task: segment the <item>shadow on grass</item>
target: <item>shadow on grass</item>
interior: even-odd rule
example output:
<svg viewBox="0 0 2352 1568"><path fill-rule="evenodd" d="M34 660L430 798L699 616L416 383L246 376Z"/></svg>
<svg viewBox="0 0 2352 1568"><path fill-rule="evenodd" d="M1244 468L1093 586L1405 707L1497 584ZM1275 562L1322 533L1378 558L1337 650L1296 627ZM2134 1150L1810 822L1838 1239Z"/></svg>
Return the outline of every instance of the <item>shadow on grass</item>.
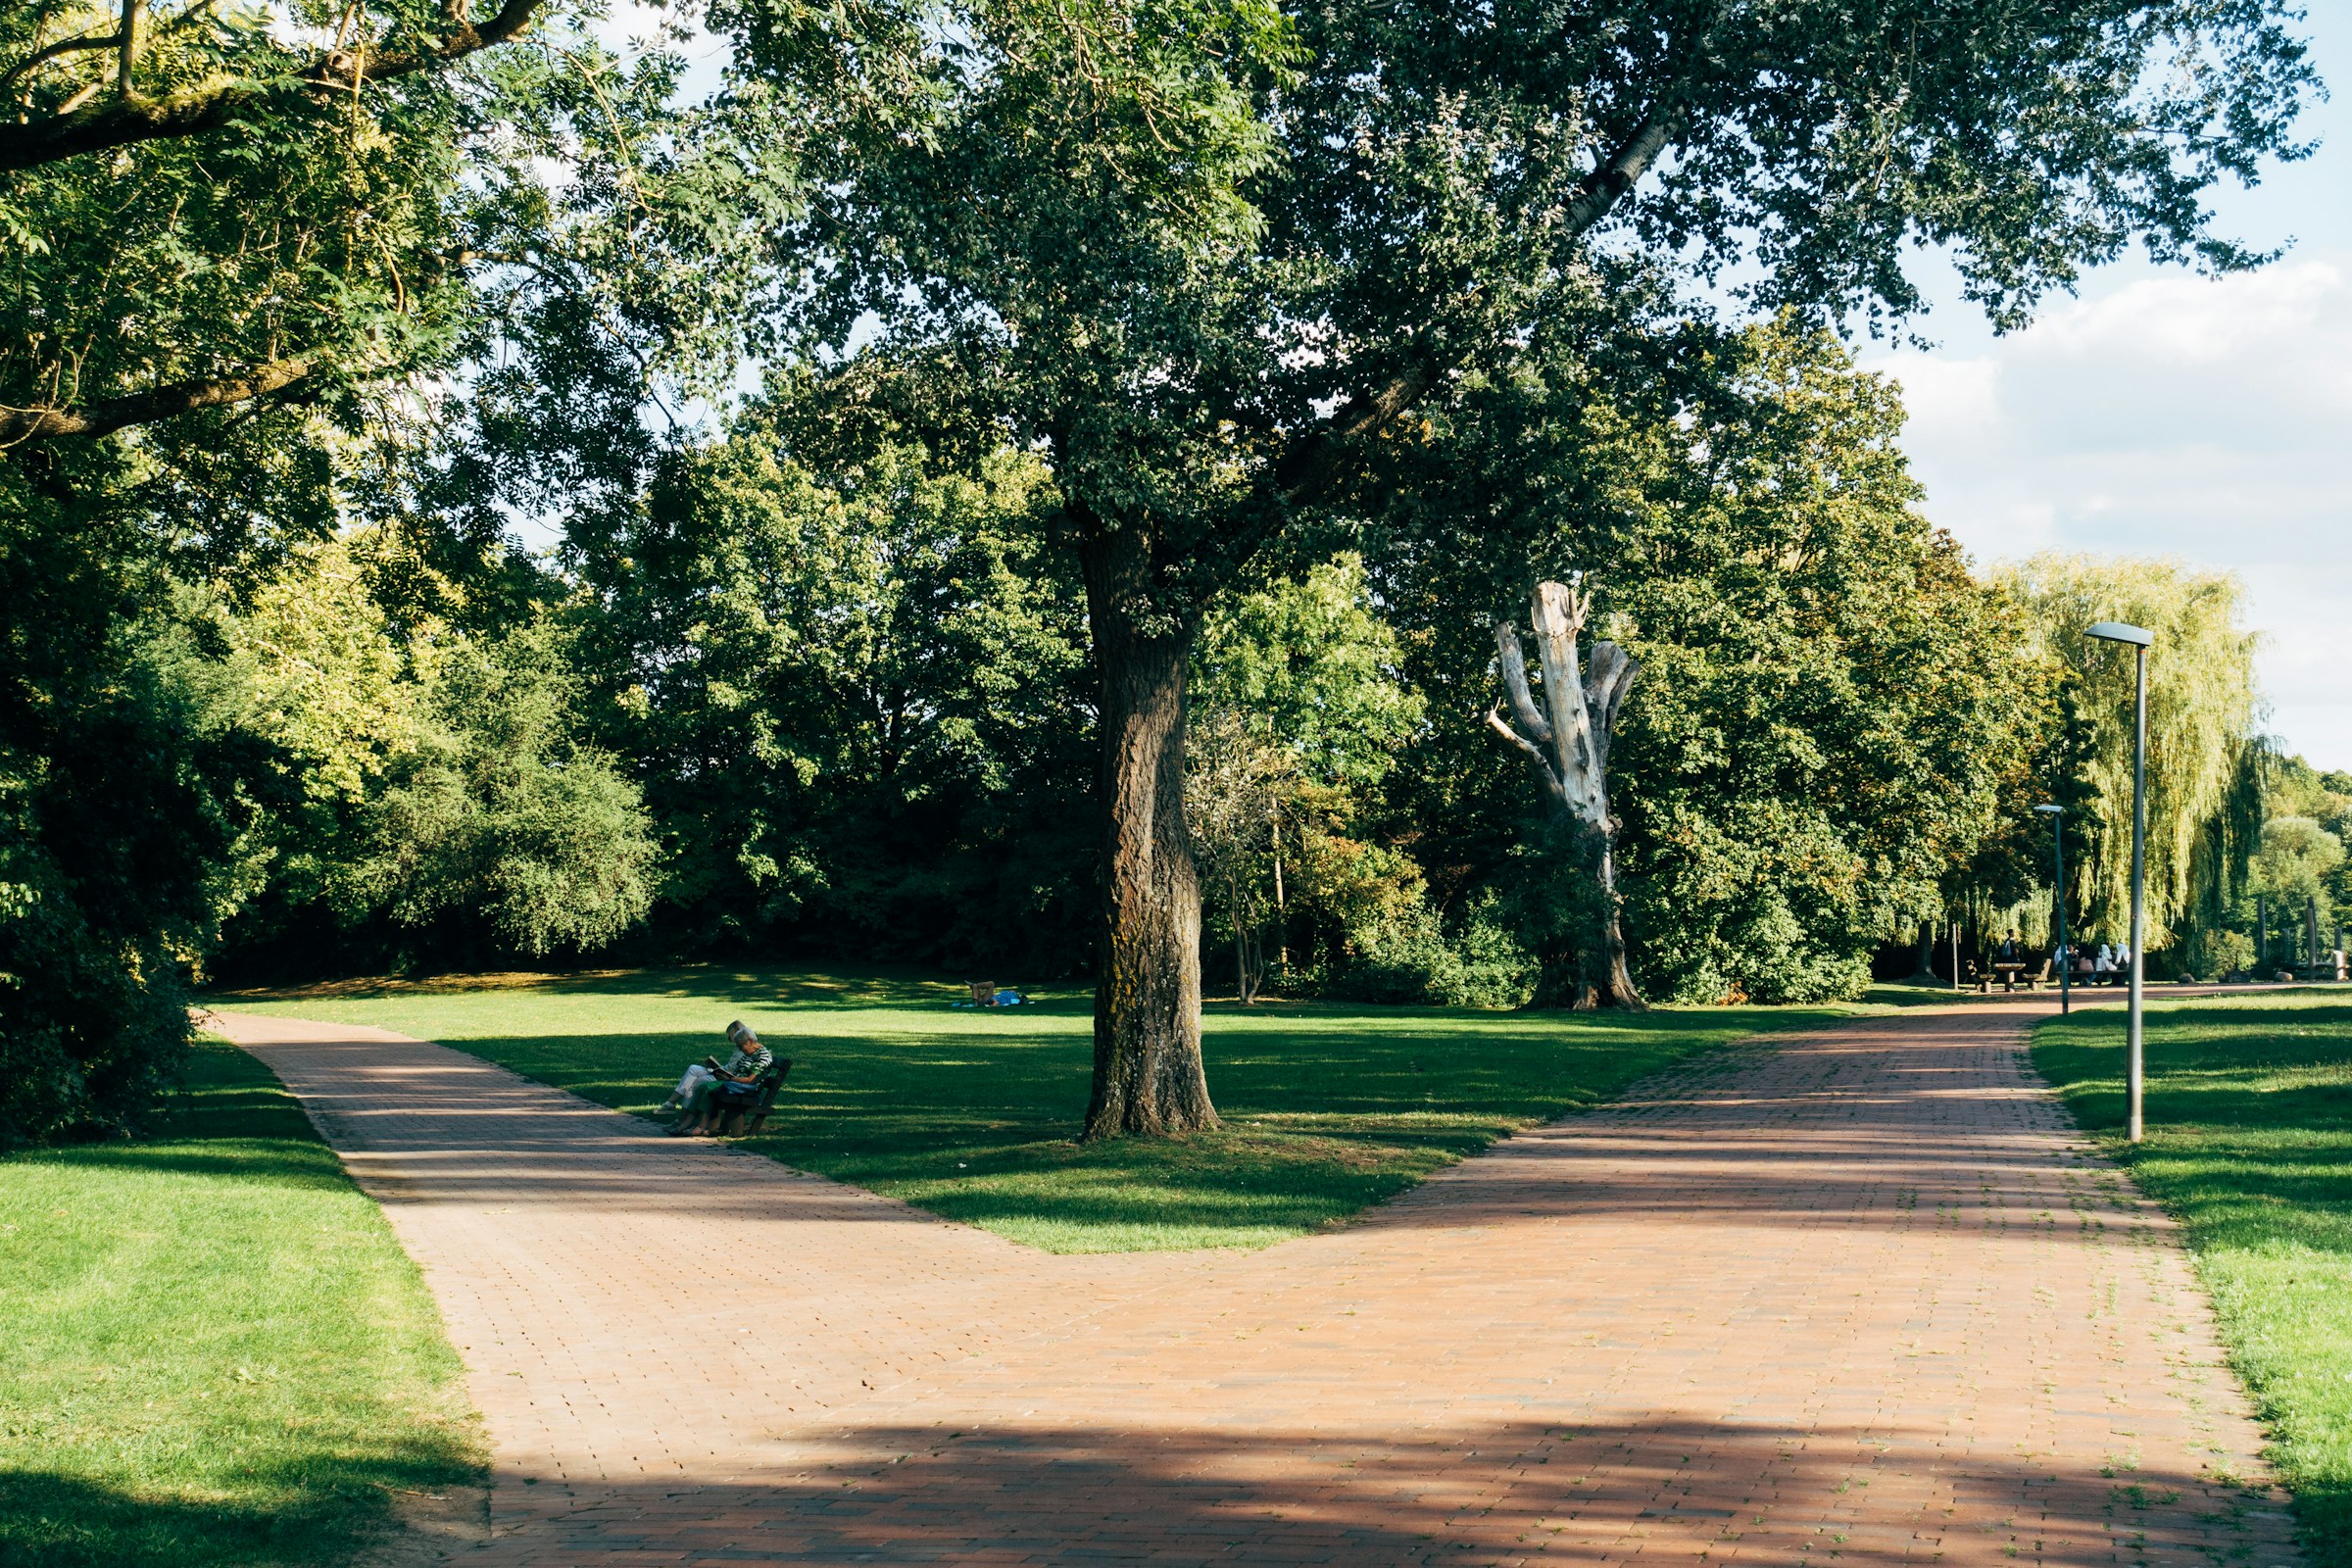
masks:
<svg viewBox="0 0 2352 1568"><path fill-rule="evenodd" d="M225 1042L204 1041L189 1055L180 1086L168 1094L145 1137L24 1152L13 1157L25 1162L64 1161L85 1168L178 1172L195 1176L251 1178L312 1187L340 1188L347 1183L335 1154L323 1144L298 1102L255 1059Z"/></svg>
<svg viewBox="0 0 2352 1568"><path fill-rule="evenodd" d="M2234 999L2152 1009L2146 1013L2146 1120L2155 1127L2332 1135L2352 1130L2352 1005L2326 1002L2302 1003L2286 998ZM2035 1034L2035 1064L2058 1085L2085 1129L2100 1133L2122 1127L2125 1117L2123 1073L2126 1021L2121 1012L2103 1011L2042 1024Z"/></svg>
<svg viewBox="0 0 2352 1568"><path fill-rule="evenodd" d="M189 1054L178 1088L167 1096L153 1130L154 1138L186 1141L276 1139L318 1145L318 1136L302 1107L266 1067L245 1053L218 1038L206 1038Z"/></svg>
<svg viewBox="0 0 2352 1568"><path fill-rule="evenodd" d="M251 1490L241 1497L207 1499L143 1492L36 1468L0 1470L0 1568L241 1568L246 1565L344 1564L398 1527L391 1499L395 1491L424 1495L474 1478L443 1459L306 1455L300 1465L267 1464L254 1468Z"/></svg>
<svg viewBox="0 0 2352 1568"><path fill-rule="evenodd" d="M84 1168L181 1173L192 1176L258 1179L282 1184L339 1191L348 1182L333 1152L316 1142L298 1143L290 1139L164 1139L136 1140L61 1151L31 1152L16 1157L30 1161L49 1159L69 1160Z"/></svg>

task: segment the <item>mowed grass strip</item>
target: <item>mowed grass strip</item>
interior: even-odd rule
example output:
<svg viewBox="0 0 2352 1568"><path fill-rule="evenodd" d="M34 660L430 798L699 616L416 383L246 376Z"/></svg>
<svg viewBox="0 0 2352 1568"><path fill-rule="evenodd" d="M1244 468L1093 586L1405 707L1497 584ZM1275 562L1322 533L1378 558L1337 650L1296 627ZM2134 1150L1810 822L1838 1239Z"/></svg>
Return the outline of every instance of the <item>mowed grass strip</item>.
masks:
<svg viewBox="0 0 2352 1568"><path fill-rule="evenodd" d="M273 1075L250 1056L217 1041L199 1048L186 1096L151 1140L24 1152L0 1160L0 1562L52 1568L344 1563L391 1526L399 1493L426 1494L479 1481L485 1449L433 1303L374 1204L355 1190Z"/></svg>
<svg viewBox="0 0 2352 1568"><path fill-rule="evenodd" d="M1601 1102L1642 1076L1692 1053L1756 1033L1833 1023L1851 1009L1667 1009L1646 1014L1495 1013L1283 1003L1208 1008L1203 1051L1223 1131L1166 1141L1074 1142L1091 1084L1091 994L1073 989L1040 991L1037 1005L1003 1011L957 1010L966 989L917 975L706 968L321 988L307 994L215 999L221 1007L373 1025L454 1046L613 1107L649 1115L689 1062L724 1050L719 1030L740 1016L796 1064L768 1132L746 1147L1036 1247L1060 1252L1265 1246L1344 1219L1515 1131Z"/></svg>
<svg viewBox="0 0 2352 1568"><path fill-rule="evenodd" d="M2272 1461L2294 1498L2315 1565L2352 1568L2352 994L2305 991L2152 1007L2146 1014L2146 1138L2136 1150L2124 1141L2124 1016L2108 1007L2042 1024L2034 1039L2034 1062L2112 1155L2128 1166L2140 1188L2183 1221L2201 1277L2215 1301L2227 1346L2273 1438Z"/></svg>

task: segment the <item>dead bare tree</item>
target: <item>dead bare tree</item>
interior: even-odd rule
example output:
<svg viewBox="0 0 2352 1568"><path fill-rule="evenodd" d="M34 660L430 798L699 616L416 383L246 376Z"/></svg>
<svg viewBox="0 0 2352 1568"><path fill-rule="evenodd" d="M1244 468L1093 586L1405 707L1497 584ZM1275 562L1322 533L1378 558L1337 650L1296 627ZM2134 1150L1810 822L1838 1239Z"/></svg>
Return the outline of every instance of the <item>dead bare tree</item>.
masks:
<svg viewBox="0 0 2352 1568"><path fill-rule="evenodd" d="M1607 759L1616 716L1640 663L1614 641L1598 640L1592 646L1589 674L1580 672L1578 642L1592 602L1580 577L1575 585L1548 581L1538 584L1530 609L1543 683L1542 707L1532 692L1518 631L1509 619L1498 620L1494 631L1512 718L1504 718L1499 701L1488 713L1488 725L1532 760L1565 831L1576 874L1590 877L1594 900L1590 937L1579 945L1580 969L1573 1005L1590 1008L1602 1001L1636 1010L1645 1006L1630 976L1614 874L1614 844L1618 823L1610 811L1607 789Z"/></svg>

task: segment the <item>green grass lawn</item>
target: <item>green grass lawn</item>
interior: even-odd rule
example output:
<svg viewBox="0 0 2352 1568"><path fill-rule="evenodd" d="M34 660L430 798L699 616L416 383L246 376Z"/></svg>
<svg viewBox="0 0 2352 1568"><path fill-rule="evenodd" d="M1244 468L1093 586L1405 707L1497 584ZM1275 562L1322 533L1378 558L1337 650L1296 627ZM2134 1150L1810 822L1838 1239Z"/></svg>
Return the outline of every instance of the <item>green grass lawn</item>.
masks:
<svg viewBox="0 0 2352 1568"><path fill-rule="evenodd" d="M478 1481L483 1451L452 1350L421 1281L373 1204L355 1189L270 1071L242 1053L217 1043L198 1050L188 1094L153 1139L30 1152L0 1159L0 1565L51 1568L343 1563L389 1525L394 1496Z"/></svg>
<svg viewBox="0 0 2352 1568"><path fill-rule="evenodd" d="M2151 1008L2146 1017L2146 1138L2135 1151L2123 1142L2123 1013L2109 1007L2043 1024L2035 1035L2034 1062L2148 1195L2182 1218L2233 1360L2252 1391L2274 1440L2272 1459L2295 1499L2316 1565L2352 1565L2352 996L2342 992L2285 992Z"/></svg>
<svg viewBox="0 0 2352 1568"><path fill-rule="evenodd" d="M740 1016L796 1065L768 1132L748 1148L1057 1252L1261 1246L1318 1228L1378 1202L1510 1132L1602 1101L1642 1075L1691 1052L1751 1034L1829 1022L1852 1009L1673 1009L1639 1015L1494 1013L1307 1004L1210 1006L1204 1029L1209 1082L1226 1129L1173 1141L1073 1142L1089 1092L1092 1040L1088 993L1045 990L1037 1006L995 1013L955 1009L960 987L888 973L837 976L708 967L497 983L455 981L272 998L216 998L221 1007L369 1024L450 1044L619 1109L650 1113L687 1063L723 1047L719 1030Z"/></svg>

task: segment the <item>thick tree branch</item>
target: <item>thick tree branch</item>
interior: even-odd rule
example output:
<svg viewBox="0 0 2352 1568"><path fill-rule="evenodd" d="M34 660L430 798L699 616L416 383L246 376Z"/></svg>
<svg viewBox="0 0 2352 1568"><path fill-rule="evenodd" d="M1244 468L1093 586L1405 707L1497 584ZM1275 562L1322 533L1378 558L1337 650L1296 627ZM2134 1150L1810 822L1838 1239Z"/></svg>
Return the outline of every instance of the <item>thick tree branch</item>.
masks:
<svg viewBox="0 0 2352 1568"><path fill-rule="evenodd" d="M1593 645L1589 662L1586 689L1588 709L1592 716L1595 766L1605 775L1614 727L1620 706L1640 668L1640 662L1612 641L1599 641Z"/></svg>
<svg viewBox="0 0 2352 1568"><path fill-rule="evenodd" d="M0 408L0 448L68 437L91 439L175 415L270 396L308 377L316 368L311 360L281 360L264 363L234 376L186 380L77 409L51 407Z"/></svg>
<svg viewBox="0 0 2352 1568"><path fill-rule="evenodd" d="M1419 402L1442 379L1443 368L1429 361L1417 362L1375 393L1355 395L1335 412L1334 416L1287 451L1275 470L1275 488L1286 503L1294 508L1311 503L1327 491L1343 472L1341 457L1347 443L1376 432Z"/></svg>
<svg viewBox="0 0 2352 1568"><path fill-rule="evenodd" d="M1514 626L1509 620L1497 622L1495 630L1500 664L1510 702L1520 728L1536 741L1547 743L1553 738L1550 724L1535 701L1527 679L1524 654Z"/></svg>
<svg viewBox="0 0 2352 1568"><path fill-rule="evenodd" d="M454 31L429 48L377 53L340 49L325 50L279 80L223 78L158 98L124 92L32 123L0 123L0 172L24 169L87 153L194 134L222 126L242 112L289 90L316 99L352 92L359 84L391 78L445 64L515 37L530 24L543 0L507 0L495 17L478 28L458 14ZM129 28L113 38L127 59L135 47Z"/></svg>
<svg viewBox="0 0 2352 1568"><path fill-rule="evenodd" d="M1564 803L1567 799L1565 791L1544 749L1523 735L1500 714L1498 708L1491 708L1486 717L1487 725L1506 741L1526 754L1535 763L1549 793Z"/></svg>
<svg viewBox="0 0 2352 1568"><path fill-rule="evenodd" d="M120 47L122 38L120 33L77 36L62 40L45 47L0 74L0 91L4 91L17 81L50 61L72 53L87 52Z"/></svg>
<svg viewBox="0 0 2352 1568"><path fill-rule="evenodd" d="M1565 222L1571 234L1581 235L1598 223L1648 170L1670 141L1676 129L1676 113L1669 103L1653 111L1642 125L1580 183L1580 194L1569 204Z"/></svg>

